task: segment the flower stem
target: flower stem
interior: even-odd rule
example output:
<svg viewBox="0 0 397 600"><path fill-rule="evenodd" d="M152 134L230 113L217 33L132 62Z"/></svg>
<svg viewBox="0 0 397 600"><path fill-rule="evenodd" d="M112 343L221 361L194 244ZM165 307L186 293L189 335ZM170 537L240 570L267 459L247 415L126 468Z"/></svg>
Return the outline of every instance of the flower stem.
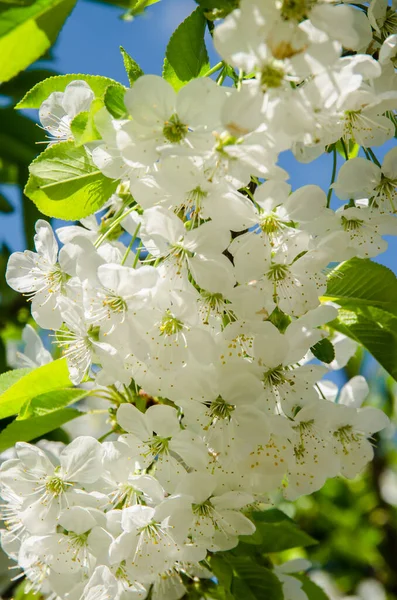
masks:
<svg viewBox="0 0 397 600"><path fill-rule="evenodd" d="M337 165L337 152L335 147L334 145L333 152L333 164L331 178L329 190L327 196L327 207L329 208L331 200L332 194L332 185L335 181Z"/></svg>
<svg viewBox="0 0 397 600"><path fill-rule="evenodd" d="M133 268L136 268L140 256L140 252L143 246L141 240L138 246L134 261L133 266Z"/></svg>
<svg viewBox="0 0 397 600"><path fill-rule="evenodd" d="M224 66L218 77L216 81L217 85L221 86L223 83L227 75L225 66Z"/></svg>
<svg viewBox="0 0 397 600"><path fill-rule="evenodd" d="M345 142L342 136L341 141L341 145L342 145L346 160L349 160L349 156L347 147Z"/></svg>
<svg viewBox="0 0 397 600"><path fill-rule="evenodd" d="M366 150L374 163L379 167L381 168L381 165L379 161L374 153L371 148L367 147Z"/></svg>
<svg viewBox="0 0 397 600"><path fill-rule="evenodd" d="M221 69L223 65L223 61L220 61L214 66L210 69L204 74L204 77L208 77L216 72Z"/></svg>
<svg viewBox="0 0 397 600"><path fill-rule="evenodd" d="M129 209L114 220L107 230L96 240L94 244L95 248L98 248L108 236L123 220L128 215L136 210L136 205L135 205Z"/></svg>
<svg viewBox="0 0 397 600"><path fill-rule="evenodd" d="M125 263L127 259L129 253L136 239L140 229L141 223L139 223L132 237L128 247L122 259L121 263L122 267Z"/></svg>
<svg viewBox="0 0 397 600"><path fill-rule="evenodd" d="M109 431L100 437L98 438L98 442L102 442L109 436L115 431L111 430Z"/></svg>

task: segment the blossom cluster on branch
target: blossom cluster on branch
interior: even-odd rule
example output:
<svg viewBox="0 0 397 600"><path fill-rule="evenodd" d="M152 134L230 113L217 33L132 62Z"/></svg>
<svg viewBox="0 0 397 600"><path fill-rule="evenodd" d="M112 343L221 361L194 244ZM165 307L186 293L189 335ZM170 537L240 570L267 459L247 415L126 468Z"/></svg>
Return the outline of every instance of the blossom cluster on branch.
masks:
<svg viewBox="0 0 397 600"><path fill-rule="evenodd" d="M85 144L86 155L106 177L119 181L117 192L108 201L101 220L94 214L55 231L62 244L60 251L51 225L41 219L36 226L36 251L12 254L6 277L11 288L31 296L32 316L40 327L51 329L68 362L71 380L76 386L88 378L117 404L112 420L119 439L100 442L88 436L77 439L61 450L49 444L46 450L20 442L15 457L1 465L0 480L7 529L2 534L2 547L21 566L32 588L66 600L145 599L176 600L184 595L188 578L212 577L205 559L212 553L236 547L239 535L250 535L256 529L249 515L260 503L273 501L281 491L288 501L317 490L332 476L354 477L374 455L370 437L388 424L385 414L374 408L360 408L368 390L363 377L354 378L341 391L321 378L331 369L343 367L356 348L342 336L331 338L327 325L338 316L338 306L324 301L329 267L354 257L371 258L386 250L385 235L397 234L396 206L397 148L389 151L380 165L371 149L392 139L395 134L397 25L395 9L380 1L348 3L301 0L243 0L213 31L215 46L224 62L217 82L205 76L193 80L176 92L165 78L142 74L125 94L126 118L116 118L103 106L93 117L101 139ZM74 140L72 124L76 116L91 109L95 94L84 80L76 80L49 96L40 108L40 119L53 144ZM327 151L334 154L335 176L337 142L347 158L327 195L316 184L291 191L287 172L276 163L281 152L291 149L298 161L309 162ZM306 598L298 582L279 571L286 598ZM354 143L363 147L366 158L349 156ZM332 189L343 203L335 210L329 206ZM336 354L328 361L318 349L331 347ZM221 86L227 75L235 79L235 87Z"/></svg>

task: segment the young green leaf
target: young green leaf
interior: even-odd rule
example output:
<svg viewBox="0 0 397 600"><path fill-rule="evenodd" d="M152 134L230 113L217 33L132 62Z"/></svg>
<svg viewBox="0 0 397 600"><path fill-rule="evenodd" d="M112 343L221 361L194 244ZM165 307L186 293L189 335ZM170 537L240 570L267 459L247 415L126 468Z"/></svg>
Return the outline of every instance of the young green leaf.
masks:
<svg viewBox="0 0 397 600"><path fill-rule="evenodd" d="M143 13L147 7L148 7L159 2L161 0L130 0L129 9L126 18L130 18L130 19Z"/></svg>
<svg viewBox="0 0 397 600"><path fill-rule="evenodd" d="M112 86L114 85L108 87L105 93L104 99L105 105L107 109L114 118L119 119L125 118L128 114L127 110L124 103L125 88L118 86Z"/></svg>
<svg viewBox="0 0 397 600"><path fill-rule="evenodd" d="M286 521L291 523L295 522L282 511L274 508L275 509L270 509L262 511L257 511L253 512L251 516L255 522L277 523L282 521Z"/></svg>
<svg viewBox="0 0 397 600"><path fill-rule="evenodd" d="M30 166L30 176L24 192L36 205L43 214L67 220L78 220L93 213L103 205L116 190L118 182L104 176L93 163L83 147L76 147L73 142L67 141L49 146Z"/></svg>
<svg viewBox="0 0 397 600"><path fill-rule="evenodd" d="M89 111L83 111L75 116L71 124L71 130L77 147L93 141L100 139L102 138L96 127L94 119L95 115L104 105L103 101L98 98L93 100Z"/></svg>
<svg viewBox="0 0 397 600"><path fill-rule="evenodd" d="M65 408L42 416L39 416L24 420L15 420L6 427L0 434L0 453L11 447L17 442L23 441L28 442L58 428L65 423L69 421L85 414L84 412L74 409L69 408Z"/></svg>
<svg viewBox="0 0 397 600"><path fill-rule="evenodd" d="M83 111L76 115L71 123L70 127L77 147L94 140L100 139L100 135L97 131L95 127L95 123L90 118L90 113L87 111Z"/></svg>
<svg viewBox="0 0 397 600"><path fill-rule="evenodd" d="M397 296L397 278L391 270L384 266L367 259L354 258L341 264L330 274L324 300L331 300L352 311L357 307L363 307L370 306L377 307L397 315L397 304L395 300Z"/></svg>
<svg viewBox="0 0 397 600"><path fill-rule="evenodd" d="M15 108L19 109L34 108L39 108L44 100L46 100L51 93L56 92L63 92L68 84L77 80L83 80L89 85L97 98L103 97L108 86L111 85L120 85L115 80L105 77L95 75L73 74L67 75L59 75L48 78L38 83L28 92L24 96Z"/></svg>
<svg viewBox="0 0 397 600"><path fill-rule="evenodd" d="M0 419L11 416L18 413L22 405L27 401L41 394L64 388L71 387L66 359L59 359L32 370L30 369L20 369L6 373L0 378Z"/></svg>
<svg viewBox="0 0 397 600"><path fill-rule="evenodd" d="M136 62L126 51L121 45L120 47L120 51L122 55L124 65L129 81L131 87L135 81L144 74L143 70L140 67Z"/></svg>
<svg viewBox="0 0 397 600"><path fill-rule="evenodd" d="M216 553L211 556L210 560L210 564L211 570L214 574L218 581L219 585L221 585L226 591L230 592L233 576L233 571L231 566L223 557Z"/></svg>
<svg viewBox="0 0 397 600"><path fill-rule="evenodd" d="M163 69L163 77L177 90L193 79L204 75L210 68L209 60L204 38L206 23L205 17L201 8L197 8L194 12L181 23L172 35L167 46Z"/></svg>
<svg viewBox="0 0 397 600"><path fill-rule="evenodd" d="M29 368L19 368L21 369L16 369L5 372L0 375L0 397L5 391L16 383L20 379L33 370Z"/></svg>
<svg viewBox="0 0 397 600"><path fill-rule="evenodd" d="M237 8L238 4L238 0L196 0L196 3L201 7L207 9L222 9L231 8L229 9Z"/></svg>
<svg viewBox="0 0 397 600"><path fill-rule="evenodd" d="M255 533L250 536L240 536L240 542L258 545L261 553L280 552L291 548L304 547L317 544L317 541L303 531L290 519L282 512L275 509L261 512L254 512L251 516L255 522L256 528Z"/></svg>
<svg viewBox="0 0 397 600"><path fill-rule="evenodd" d="M330 327L352 339L364 346L388 373L397 381L397 317L390 313L376 307L367 306L354 309L341 309L337 319L328 324Z"/></svg>
<svg viewBox="0 0 397 600"><path fill-rule="evenodd" d="M356 144L352 139L347 143L339 140L335 146L338 153L345 159L349 159L354 158L358 155L360 148L359 144ZM347 152L347 157L346 155Z"/></svg>
<svg viewBox="0 0 397 600"><path fill-rule="evenodd" d="M237 556L226 554L226 559L233 568L234 574L232 585L232 594L237 598L261 600L283 600L282 586L276 575L270 570L256 563L249 556Z"/></svg>
<svg viewBox="0 0 397 600"><path fill-rule="evenodd" d="M65 389L61 389L41 394L29 400L22 406L16 420L23 420L30 419L34 417L40 417L75 403L85 398L89 394L89 390L78 388L69 388Z"/></svg>
<svg viewBox="0 0 397 600"><path fill-rule="evenodd" d="M314 356L319 360L327 364L331 363L335 358L335 350L333 345L328 338L324 338L311 347L310 349Z"/></svg>

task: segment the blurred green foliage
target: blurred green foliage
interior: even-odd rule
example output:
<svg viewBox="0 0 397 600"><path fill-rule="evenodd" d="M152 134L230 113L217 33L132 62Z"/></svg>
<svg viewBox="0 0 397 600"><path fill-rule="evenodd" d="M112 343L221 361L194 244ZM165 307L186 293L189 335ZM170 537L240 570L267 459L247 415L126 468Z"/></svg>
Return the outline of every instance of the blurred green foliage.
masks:
<svg viewBox="0 0 397 600"><path fill-rule="evenodd" d="M395 424L397 417L397 392L395 382L382 370L375 367L374 362L361 353L350 361L345 371L348 379L362 371L368 378L371 391L366 404L383 409L391 420L391 426L374 439L374 459L363 474L352 480L338 478L328 481L321 491L302 497L295 502L292 513L295 520L303 530L318 541L318 545L308 547L303 554L312 562L313 568L323 570L332 577L341 593L340 597L354 595L358 585L364 580L369 578L378 580L385 588L388 600L397 600L397 453Z"/></svg>

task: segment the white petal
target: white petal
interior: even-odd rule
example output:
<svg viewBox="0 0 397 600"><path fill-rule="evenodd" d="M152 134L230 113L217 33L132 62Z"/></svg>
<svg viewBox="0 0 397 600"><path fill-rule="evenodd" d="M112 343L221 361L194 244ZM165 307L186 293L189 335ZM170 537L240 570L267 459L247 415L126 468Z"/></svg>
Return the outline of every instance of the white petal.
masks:
<svg viewBox="0 0 397 600"><path fill-rule="evenodd" d="M358 429L362 431L367 435L371 435L385 428L389 425L390 421L383 411L370 407L366 407L358 410L357 416L355 421L355 425Z"/></svg>
<svg viewBox="0 0 397 600"><path fill-rule="evenodd" d="M397 147L395 147L388 151L383 160L382 169L383 174L390 179L397 179Z"/></svg>
<svg viewBox="0 0 397 600"><path fill-rule="evenodd" d="M153 433L142 412L140 411L134 406L130 404L121 404L117 412L117 421L125 431L135 434L140 440L144 441L148 440L152 437Z"/></svg>
<svg viewBox="0 0 397 600"><path fill-rule="evenodd" d="M339 402L341 404L352 407L359 408L369 393L369 388L366 379L362 376L359 375L352 378L348 383L344 385L340 393Z"/></svg>
<svg viewBox="0 0 397 600"><path fill-rule="evenodd" d="M148 408L145 414L145 419L148 427L158 435L158 436L167 438L175 435L180 432L181 428L178 419L177 410L170 406L166 405L156 405Z"/></svg>
<svg viewBox="0 0 397 600"><path fill-rule="evenodd" d="M381 171L379 167L370 161L360 157L356 157L344 163L339 172L337 180L333 187L337 196L342 200L346 200L353 198L369 197L373 195L373 191L380 181L381 177Z"/></svg>
<svg viewBox="0 0 397 600"><path fill-rule="evenodd" d="M90 512L90 511L85 508L78 506L73 506L65 509L61 514L59 518L59 524L68 531L71 531L79 535L93 528L97 523L95 519Z"/></svg>
<svg viewBox="0 0 397 600"><path fill-rule="evenodd" d="M54 233L49 223L41 219L39 219L36 223L35 227L36 233L34 237L35 246L38 253L47 260L49 264L55 264L57 260L58 246Z"/></svg>
<svg viewBox="0 0 397 600"><path fill-rule="evenodd" d="M125 105L130 114L136 122L149 128L163 128L165 122L174 114L175 110L176 94L172 87L167 81L160 77L155 75L146 75L139 78L131 89L126 92L124 99Z"/></svg>
<svg viewBox="0 0 397 600"><path fill-rule="evenodd" d="M211 499L211 503L219 510L235 509L239 509L243 508L249 504L253 502L253 496L249 494L244 492L235 491L231 491L219 496L216 496Z"/></svg>
<svg viewBox="0 0 397 600"><path fill-rule="evenodd" d="M82 483L94 483L101 475L102 446L95 438L87 436L81 436L72 441L62 452L60 456L61 470L66 480L75 481Z"/></svg>
<svg viewBox="0 0 397 600"><path fill-rule="evenodd" d="M90 109L91 103L94 98L94 93L86 82L82 80L76 80L67 85L63 95L62 104L68 116L72 119L79 113Z"/></svg>

